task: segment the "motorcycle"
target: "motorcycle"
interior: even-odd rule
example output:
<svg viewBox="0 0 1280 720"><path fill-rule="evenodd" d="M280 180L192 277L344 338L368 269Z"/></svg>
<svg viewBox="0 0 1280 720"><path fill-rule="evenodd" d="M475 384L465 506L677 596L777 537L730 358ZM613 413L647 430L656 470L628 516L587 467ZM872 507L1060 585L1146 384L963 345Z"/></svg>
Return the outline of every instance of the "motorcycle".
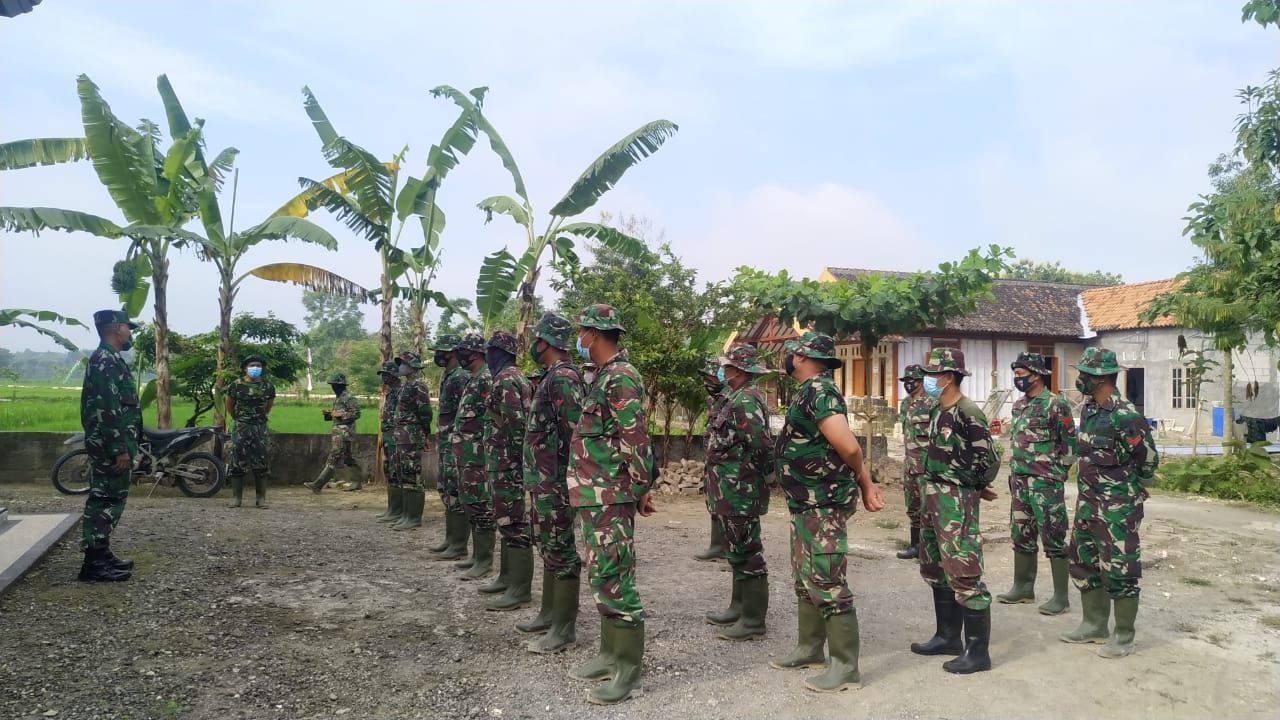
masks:
<svg viewBox="0 0 1280 720"><path fill-rule="evenodd" d="M212 497L224 486L227 468L220 458L222 443L230 437L213 427L196 427L165 430L144 427L138 453L133 459L132 482L139 485L145 477L152 481L151 495L158 485L177 486L182 493L190 497ZM69 495L81 495L89 493L91 472L89 453L83 446L84 433L76 433L63 444L82 446L61 456L55 463L52 470L52 483L59 492ZM212 440L216 454L203 451L187 451Z"/></svg>

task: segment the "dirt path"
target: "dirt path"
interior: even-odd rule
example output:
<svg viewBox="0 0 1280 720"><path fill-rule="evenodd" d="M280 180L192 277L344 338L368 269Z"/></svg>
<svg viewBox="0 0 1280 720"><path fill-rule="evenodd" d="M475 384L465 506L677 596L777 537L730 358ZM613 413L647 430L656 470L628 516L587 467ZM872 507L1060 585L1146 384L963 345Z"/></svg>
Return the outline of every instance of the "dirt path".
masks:
<svg viewBox="0 0 1280 720"><path fill-rule="evenodd" d="M905 533L899 489L889 487L890 508L877 515L859 512L852 524L850 566L862 627L863 690L825 697L802 690L803 673L770 670L766 659L790 650L796 636L787 558L785 508L778 498L765 523L765 545L773 579L768 639L740 645L715 640L701 613L726 601L730 575L690 557L706 540L706 516L698 498L662 498L659 514L639 523L640 592L649 613L644 693L613 709L587 705L585 685L564 677L568 668L590 656L599 634L594 608L585 596L577 649L552 657L528 654L511 626L533 612L487 613L472 584L459 582L450 564L426 560L423 546L440 535L439 509L432 507L425 531L393 534L370 520L383 501L377 489L354 494L280 490L270 511L224 509L224 499L131 499L116 547L139 562L134 581L118 586L86 586L73 581L80 557L71 538L0 599L0 718L758 718L1275 718L1280 691L1280 517L1211 501L1160 496L1149 503L1144 531L1146 573L1136 655L1120 661L1102 660L1088 647L1064 645L1055 636L1078 621L1078 607L1065 617L1042 618L1032 605L994 607L991 672L964 678L942 672L940 659L916 657L906 647L932 633L930 597L913 564L891 557ZM993 592L1004 591L1012 573L1003 499L984 508L987 576ZM15 512L76 510L80 503L37 486L4 486L0 495ZM1047 564L1037 589L1048 591Z"/></svg>

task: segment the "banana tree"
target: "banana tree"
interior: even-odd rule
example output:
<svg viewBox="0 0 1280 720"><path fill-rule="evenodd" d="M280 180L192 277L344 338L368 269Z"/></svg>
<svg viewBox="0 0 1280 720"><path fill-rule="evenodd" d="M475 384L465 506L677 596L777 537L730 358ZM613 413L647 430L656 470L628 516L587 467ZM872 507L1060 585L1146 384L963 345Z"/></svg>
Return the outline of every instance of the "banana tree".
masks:
<svg viewBox="0 0 1280 720"><path fill-rule="evenodd" d="M44 323L51 322L56 322L70 326L88 327L78 320L46 310L12 309L0 309L0 327L21 327L31 329L50 338L66 349L72 352L76 352L80 349L75 343L55 331L43 326L35 324L32 320ZM22 319L24 315L31 320Z"/></svg>
<svg viewBox="0 0 1280 720"><path fill-rule="evenodd" d="M585 212L616 184L627 170L654 153L678 130L678 126L666 120L657 120L646 124L605 151L584 171L560 200L550 209L550 217L543 232L538 235L534 225L534 214L522 176L508 148L487 120L482 119L481 127L489 138L491 147L512 175L516 197L501 195L487 198L478 204L489 223L495 213L508 215L525 230L527 245L519 259L504 248L484 258L477 281L477 309L486 330L518 290L520 298L520 310L516 330L520 345L524 346L535 300L535 289L542 269L541 258L548 247L552 247L553 259L573 265L578 262L571 236L592 240L631 257L640 258L648 251L642 241L604 223L566 221Z"/></svg>

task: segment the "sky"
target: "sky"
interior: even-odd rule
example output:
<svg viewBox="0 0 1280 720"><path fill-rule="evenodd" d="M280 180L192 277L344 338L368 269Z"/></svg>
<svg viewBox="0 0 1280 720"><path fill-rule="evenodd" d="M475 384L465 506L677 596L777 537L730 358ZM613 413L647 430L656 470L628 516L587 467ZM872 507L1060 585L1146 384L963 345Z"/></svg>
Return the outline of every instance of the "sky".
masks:
<svg viewBox="0 0 1280 720"><path fill-rule="evenodd" d="M1018 256L1119 273L1130 283L1171 277L1193 263L1195 250L1181 235L1187 206L1208 189L1206 166L1232 147L1238 88L1259 83L1280 60L1280 32L1240 22L1240 0L857 2L638 1L462 3L310 0L46 1L29 14L0 21L0 140L82 135L75 77L89 74L120 119L165 121L155 78L166 73L190 116L204 118L209 149L239 148L238 227L261 221L299 190L297 178L331 175L302 106L301 87L309 85L341 134L386 159L408 145L405 170L420 176L428 149L457 115L453 104L429 96L433 86L490 87L484 109L520 164L541 229L549 209L602 150L649 121L665 117L680 131L588 212L643 215L703 281L727 280L740 265L816 278L824 266L925 270L991 243L1013 247ZM0 232L0 308L49 309L89 322L94 310L119 306L108 280L126 242L50 231L35 236ZM436 290L474 300L476 275L483 256L505 246L518 256L526 243L522 229L502 217L487 225L475 202L511 190L510 176L482 142L449 177L438 196L448 221ZM0 173L0 206L70 208L124 222L88 162ZM262 243L247 255L241 267L287 261L321 265L371 289L378 285L378 258L371 245L323 215L312 216L340 239L337 252L298 243ZM170 326L181 333L203 333L218 324L215 268L186 250L171 257ZM300 288L250 279L241 286L235 309L304 323ZM56 346L28 329L2 328L0 346L44 350ZM97 343L89 331L73 328L64 333L87 348ZM376 309L369 306L365 327L376 330Z"/></svg>

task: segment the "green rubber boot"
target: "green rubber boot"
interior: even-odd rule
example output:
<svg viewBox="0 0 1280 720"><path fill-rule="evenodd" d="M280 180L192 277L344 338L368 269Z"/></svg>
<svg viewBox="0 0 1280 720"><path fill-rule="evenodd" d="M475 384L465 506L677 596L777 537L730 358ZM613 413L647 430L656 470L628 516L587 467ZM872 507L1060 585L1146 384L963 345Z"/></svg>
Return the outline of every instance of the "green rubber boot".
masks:
<svg viewBox="0 0 1280 720"><path fill-rule="evenodd" d="M708 548L694 555L695 559L700 561L717 562L721 562L726 560L726 553L727 547L724 539L722 526L715 516L711 516L711 524L710 543Z"/></svg>
<svg viewBox="0 0 1280 720"><path fill-rule="evenodd" d="M510 611L527 607L532 604L531 589L533 570L533 550L532 546L520 547L504 546L504 555L509 564L508 571L507 587L504 593L485 608L489 611Z"/></svg>
<svg viewBox="0 0 1280 720"><path fill-rule="evenodd" d="M718 632L717 637L722 639L740 641L763 639L766 635L766 618L769 601L768 578L762 575L744 578L734 584L741 588L741 613L735 624Z"/></svg>
<svg viewBox="0 0 1280 720"><path fill-rule="evenodd" d="M1033 602L1035 598L1034 587L1037 570L1038 556L1033 553L1014 553L1014 579L1012 587L1007 593L996 595L998 602L1006 604L1016 604Z"/></svg>
<svg viewBox="0 0 1280 720"><path fill-rule="evenodd" d="M351 478L343 489L345 491L357 491L362 489L363 485L363 471L359 465L352 465L348 467L348 477Z"/></svg>
<svg viewBox="0 0 1280 720"><path fill-rule="evenodd" d="M317 494L321 492L323 488L327 485L334 475L335 471L332 466L326 465L317 478L313 481L308 483L304 483L304 486L312 490L313 493Z"/></svg>
<svg viewBox="0 0 1280 720"><path fill-rule="evenodd" d="M474 548L471 565L462 575L462 579L466 581L483 578L493 571L493 555L495 540L495 528L491 527L484 529L476 529L473 533Z"/></svg>
<svg viewBox="0 0 1280 720"><path fill-rule="evenodd" d="M798 636L797 647L786 656L770 661L770 667L781 669L824 668L826 661L824 650L827 640L827 629L819 608L803 600L798 600Z"/></svg>
<svg viewBox="0 0 1280 720"><path fill-rule="evenodd" d="M705 614L706 621L712 625L727 626L732 625L739 620L742 610L743 594L742 581L735 576L732 581L731 599L727 608L719 611L710 611Z"/></svg>
<svg viewBox="0 0 1280 720"><path fill-rule="evenodd" d="M395 523L399 521L403 515L404 511L404 497L403 493L404 489L398 485L388 485L387 492L388 501L386 510L374 518L378 523Z"/></svg>
<svg viewBox="0 0 1280 720"><path fill-rule="evenodd" d="M616 629L612 620L601 617L600 642L598 654L586 662L572 669L569 673L569 678L588 681L611 680L614 676L616 665L614 642L614 633Z"/></svg>
<svg viewBox="0 0 1280 720"><path fill-rule="evenodd" d="M1098 654L1102 657L1112 659L1121 658L1129 655L1133 652L1135 641L1135 623L1139 605L1139 597L1126 597L1113 600L1115 621L1114 632L1110 635L1106 645L1098 650Z"/></svg>
<svg viewBox="0 0 1280 720"><path fill-rule="evenodd" d="M553 611L555 601L555 594L560 588L555 583L556 577L544 568L543 575L541 606L537 615L529 621L522 623L517 623L515 626L518 631L526 633L539 633L548 631L552 627Z"/></svg>
<svg viewBox="0 0 1280 720"><path fill-rule="evenodd" d="M499 540L499 573L492 581L478 588L478 592L484 594L497 594L504 593L508 588L509 582L510 551L506 537Z"/></svg>
<svg viewBox="0 0 1280 720"><path fill-rule="evenodd" d="M455 515L448 511L447 506L443 514L444 528L444 534L441 540L435 545L429 547L428 551L433 554L438 554L447 550L451 544L454 531Z"/></svg>
<svg viewBox="0 0 1280 720"><path fill-rule="evenodd" d="M1075 630L1059 635L1060 640L1070 643L1106 643L1109 638L1108 623L1110 612L1110 601L1104 590L1099 587L1080 591L1083 617L1081 624Z"/></svg>
<svg viewBox="0 0 1280 720"><path fill-rule="evenodd" d="M1039 613L1045 615L1057 615L1065 613L1070 607L1068 590L1069 586L1069 561L1065 558L1054 558L1050 560L1054 592L1052 598L1039 606Z"/></svg>
<svg viewBox="0 0 1280 720"><path fill-rule="evenodd" d="M824 673L806 679L804 688L818 692L838 692L849 688L860 689L859 657L860 645L860 635L856 610L825 618L825 622L830 661Z"/></svg>
<svg viewBox="0 0 1280 720"><path fill-rule="evenodd" d="M266 488L269 478L269 472L262 472L254 471L255 495L255 507L258 509L266 509L269 507L266 499Z"/></svg>
<svg viewBox="0 0 1280 720"><path fill-rule="evenodd" d="M635 692L639 690L644 646L644 623L640 622L633 625L614 626L613 633L615 669L611 681L597 686L590 691L589 700L592 704L605 705L615 704L627 699Z"/></svg>
<svg viewBox="0 0 1280 720"><path fill-rule="evenodd" d="M452 519L454 524L450 536L450 546L437 555L435 559L444 561L455 560L467 556L468 539L470 535L470 526L465 511L451 509L447 511L446 517Z"/></svg>
<svg viewBox="0 0 1280 720"><path fill-rule="evenodd" d="M548 586L544 584L544 597L550 592L553 598L549 631L540 638L529 643L526 647L530 652L541 653L559 652L576 644L576 624L579 608L579 600L580 578L576 576L564 579L556 578L552 576L552 590L547 590Z"/></svg>
<svg viewBox="0 0 1280 720"><path fill-rule="evenodd" d="M391 530L400 531L414 529L422 526L422 516L425 503L425 490L406 487L402 489L403 499L403 514L400 520L391 526Z"/></svg>
<svg viewBox="0 0 1280 720"><path fill-rule="evenodd" d="M244 483L244 475L236 475L231 477L232 501L228 504L228 508L238 508L242 506L242 499Z"/></svg>

